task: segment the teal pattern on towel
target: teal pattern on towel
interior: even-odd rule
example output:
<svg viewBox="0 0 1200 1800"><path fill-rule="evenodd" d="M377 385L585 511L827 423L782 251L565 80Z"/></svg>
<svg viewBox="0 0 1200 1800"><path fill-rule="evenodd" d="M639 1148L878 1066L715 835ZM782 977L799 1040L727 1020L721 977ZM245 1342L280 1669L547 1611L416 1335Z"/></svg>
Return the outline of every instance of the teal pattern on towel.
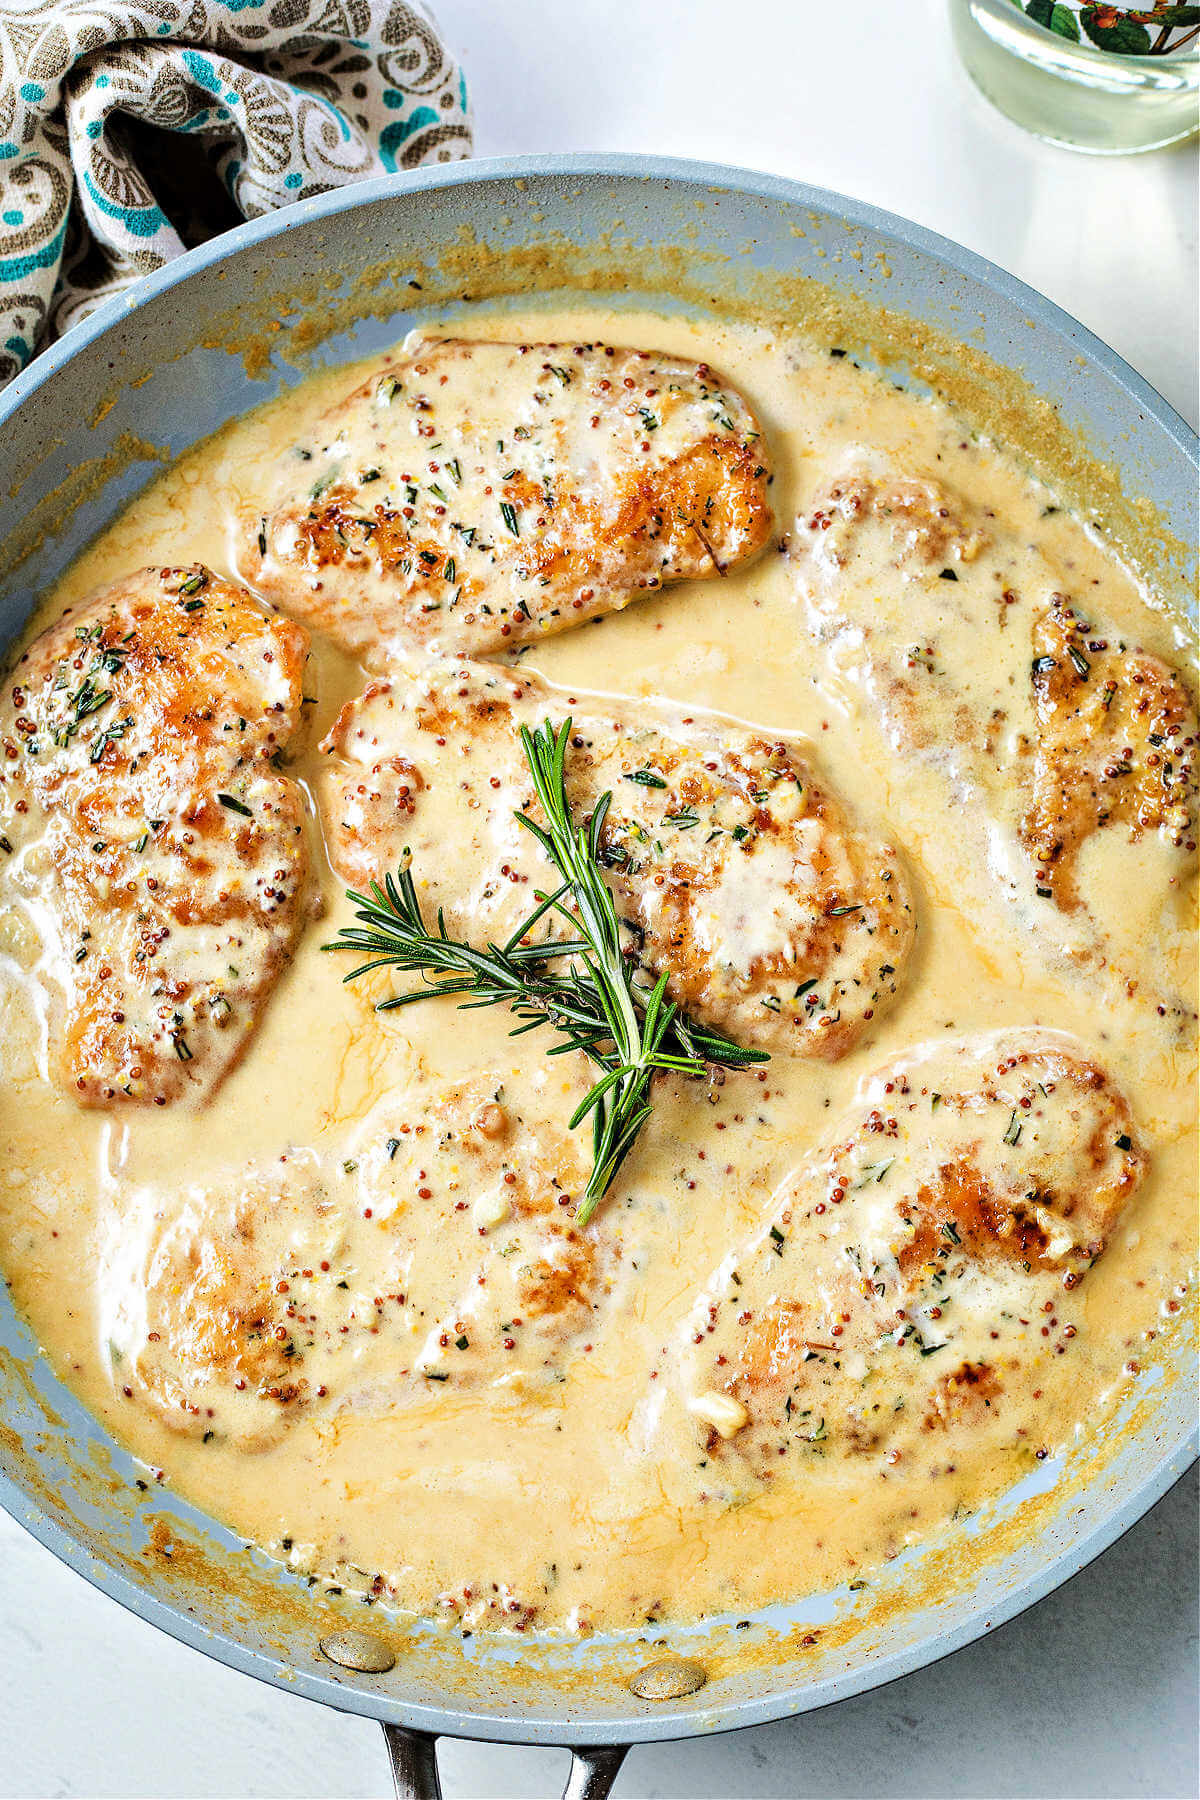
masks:
<svg viewBox="0 0 1200 1800"><path fill-rule="evenodd" d="M233 223L365 177L471 155L471 119L464 78L420 0L109 0L0 0L0 384L12 378L39 348L137 279Z"/></svg>

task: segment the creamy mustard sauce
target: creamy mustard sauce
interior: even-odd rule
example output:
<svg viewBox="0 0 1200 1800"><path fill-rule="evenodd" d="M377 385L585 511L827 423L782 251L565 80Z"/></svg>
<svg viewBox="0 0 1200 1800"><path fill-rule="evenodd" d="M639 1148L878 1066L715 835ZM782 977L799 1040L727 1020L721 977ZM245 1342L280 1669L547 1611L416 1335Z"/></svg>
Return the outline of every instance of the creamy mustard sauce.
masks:
<svg viewBox="0 0 1200 1800"><path fill-rule="evenodd" d="M860 828L895 841L907 861L919 915L916 948L896 998L839 1062L787 1058L714 1087L660 1085L653 1120L596 1221L594 1310L562 1331L513 1332L513 1350L477 1354L479 1310L469 1296L478 1254L501 1256L509 1202L485 1163L443 1157L435 1236L411 1209L411 1184L426 1178L401 1128L461 1102L475 1118L495 1097L563 1183L586 1171L586 1141L566 1129L587 1072L543 1055L536 1035L512 1042L500 1012L459 1013L441 1001L389 1014L372 1011L387 979L342 986L345 962L320 951L351 912L324 853L315 800L307 824L325 908L279 981L244 1059L204 1107L88 1112L53 1084L37 904L0 892L0 1261L53 1366L108 1428L170 1486L300 1571L468 1626L616 1626L753 1606L854 1578L1010 1486L1035 1460L1094 1432L1185 1295L1194 1237L1195 1156L1192 1022L1179 998L1194 997L1194 859L1155 833L1096 832L1079 861L1087 925L1047 907L1034 925L1012 896L1013 824L988 773L961 757L912 754L880 711L875 667L844 637L812 626L822 604L774 547L725 579L688 582L579 630L539 642L517 661L566 691L713 709L770 733L790 734ZM686 1361L687 1321L733 1250L761 1233L782 1183L831 1139L876 1072L933 1039L1033 1028L1070 1033L1126 1099L1147 1171L1093 1270L1058 1306L1050 1336L1033 1321L1023 1353L1022 1436L1005 1410L960 1429L833 1455L819 1443L772 1482L714 1481L704 1431L737 1433L737 1413L650 1389L651 1371ZM788 536L830 478L865 452L892 474L941 481L1003 524L1007 579L1037 585L1046 566L1129 640L1183 668L1191 647L1115 559L1035 484L935 404L916 401L840 359L755 330L586 310L475 315L453 324L456 336L645 346L710 363L754 408L773 452L776 531ZM173 1291L172 1236L241 1209L260 1223L264 1256L331 1264L323 1319L344 1308L343 1352L316 1352L311 1374L339 1403L308 1407L270 1431L230 1409L210 1433L124 1392L155 1306ZM200 562L239 575L239 521L263 509L266 472L333 402L382 363L320 375L193 450L149 488L73 567L30 625L31 636L92 590L145 565ZM312 799L329 762L316 747L366 674L314 633L307 740L287 765ZM996 620L947 636L956 689L981 703L1029 656ZM416 1268L431 1298L425 1319L394 1326L370 1308ZM854 596L904 640L905 585L874 583ZM460 1335L471 1378L429 1381ZM785 1279L804 1290L803 1245L794 1245Z"/></svg>

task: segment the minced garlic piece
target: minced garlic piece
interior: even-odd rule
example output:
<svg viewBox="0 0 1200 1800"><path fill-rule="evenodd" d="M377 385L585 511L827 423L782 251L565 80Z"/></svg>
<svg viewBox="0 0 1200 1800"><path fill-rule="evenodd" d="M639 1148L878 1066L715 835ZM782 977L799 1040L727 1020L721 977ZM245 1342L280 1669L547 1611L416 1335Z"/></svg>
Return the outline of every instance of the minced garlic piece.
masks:
<svg viewBox="0 0 1200 1800"><path fill-rule="evenodd" d="M482 1193L474 1203L472 1214L475 1225L481 1229L488 1229L500 1226L510 1215L510 1204L504 1193L498 1189Z"/></svg>
<svg viewBox="0 0 1200 1800"><path fill-rule="evenodd" d="M723 1439L731 1439L749 1422L749 1414L745 1406L732 1396L714 1391L705 1391L695 1396L687 1402L688 1411L703 1422L713 1427Z"/></svg>

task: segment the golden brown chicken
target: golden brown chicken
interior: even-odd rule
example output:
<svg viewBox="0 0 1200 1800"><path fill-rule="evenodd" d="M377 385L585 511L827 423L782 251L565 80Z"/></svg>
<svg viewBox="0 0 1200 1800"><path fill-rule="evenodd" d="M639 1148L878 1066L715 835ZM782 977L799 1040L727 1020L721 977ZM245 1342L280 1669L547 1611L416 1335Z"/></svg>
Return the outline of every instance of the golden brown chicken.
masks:
<svg viewBox="0 0 1200 1800"><path fill-rule="evenodd" d="M1162 831L1174 846L1195 848L1198 722L1195 709L1178 676L1158 658L1130 650L1084 620L1065 594L1056 594L1034 624L1032 674L1039 728L1034 757L1031 798L1022 823L1022 839L1035 861L1039 891L1070 911L1079 904L1075 865L1080 847L1092 832L1111 823L1124 822L1135 837L1152 830Z"/></svg>
<svg viewBox="0 0 1200 1800"><path fill-rule="evenodd" d="M54 981L54 1043L63 1081L84 1105L165 1104L187 1094L203 1099L237 1059L296 940L305 914L308 863L299 790L275 767L300 721L307 636L300 626L265 614L246 591L198 567L142 570L73 610L29 646L8 675L0 701L0 881L5 900L26 906L43 936Z"/></svg>
<svg viewBox="0 0 1200 1800"><path fill-rule="evenodd" d="M1089 835L1111 824L1126 823L1133 838L1154 831L1188 856L1195 851L1197 711L1182 678L1158 658L1120 640L1104 621L1102 595L1089 602L1086 614L1058 587L1063 573L1019 531L936 481L904 477L860 458L823 488L791 536L789 555L808 630L827 647L839 674L849 676L873 701L885 732L897 749L922 755L950 778L956 802L996 824L1026 861L1020 894L1054 901L1064 911L1079 911L1089 898L1078 889L1078 854Z"/></svg>
<svg viewBox="0 0 1200 1800"><path fill-rule="evenodd" d="M872 1077L832 1144L808 1156L775 1196L765 1224L726 1259L681 1331L668 1371L712 1458L758 1479L786 1470L797 1455L911 1447L913 1434L999 1414L1010 1443L1034 1412L1033 1366L1073 1343L1069 1296L1103 1250L1145 1170L1126 1103L1075 1039L1030 1028L973 1039L932 1041Z"/></svg>
<svg viewBox="0 0 1200 1800"><path fill-rule="evenodd" d="M482 1077L464 1086L389 1092L323 1166L314 1153L288 1153L269 1166L232 1167L227 1175L164 1206L160 1189L138 1193L108 1223L102 1246L103 1330L116 1388L184 1433L232 1439L248 1450L268 1446L307 1407L388 1412L472 1386L548 1387L561 1381L564 1362L601 1327L620 1275L624 1221L611 1215L580 1231L572 1207L587 1178L578 1143L541 1122L526 1124L495 1082Z"/></svg>
<svg viewBox="0 0 1200 1800"><path fill-rule="evenodd" d="M670 970L669 995L697 1020L746 1044L829 1058L841 1056L888 1003L902 981L915 933L913 900L895 849L858 829L794 743L763 737L715 717L573 697L524 674L462 661L410 669L374 683L342 712L324 746L333 758L320 798L333 865L357 891L392 872L410 850L417 891L431 925L443 908L449 930L482 947L509 938L552 874L540 849L513 814L537 809L518 734L519 725L574 716L567 762L567 793L579 819L589 816L604 791L614 796L602 839L604 864L634 953L654 975Z"/></svg>
<svg viewBox="0 0 1200 1800"><path fill-rule="evenodd" d="M762 548L770 529L769 462L757 423L744 401L703 364L599 345L529 345L418 338L321 420L312 436L292 447L278 473L267 513L248 522L248 569L262 593L347 647L385 667L389 645L434 646L447 652L490 653L597 617L681 577L715 574Z"/></svg>

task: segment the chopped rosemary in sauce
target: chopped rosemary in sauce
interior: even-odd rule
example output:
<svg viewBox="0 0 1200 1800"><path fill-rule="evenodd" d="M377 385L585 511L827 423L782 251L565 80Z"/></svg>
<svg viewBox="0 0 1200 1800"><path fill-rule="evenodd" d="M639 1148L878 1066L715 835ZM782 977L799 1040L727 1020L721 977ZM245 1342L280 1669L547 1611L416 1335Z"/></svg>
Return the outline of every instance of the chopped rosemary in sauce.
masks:
<svg viewBox="0 0 1200 1800"><path fill-rule="evenodd" d="M131 729L133 722L131 716L114 722L100 732L92 742L89 754L89 763L94 764L99 762L110 744L118 740Z"/></svg>

